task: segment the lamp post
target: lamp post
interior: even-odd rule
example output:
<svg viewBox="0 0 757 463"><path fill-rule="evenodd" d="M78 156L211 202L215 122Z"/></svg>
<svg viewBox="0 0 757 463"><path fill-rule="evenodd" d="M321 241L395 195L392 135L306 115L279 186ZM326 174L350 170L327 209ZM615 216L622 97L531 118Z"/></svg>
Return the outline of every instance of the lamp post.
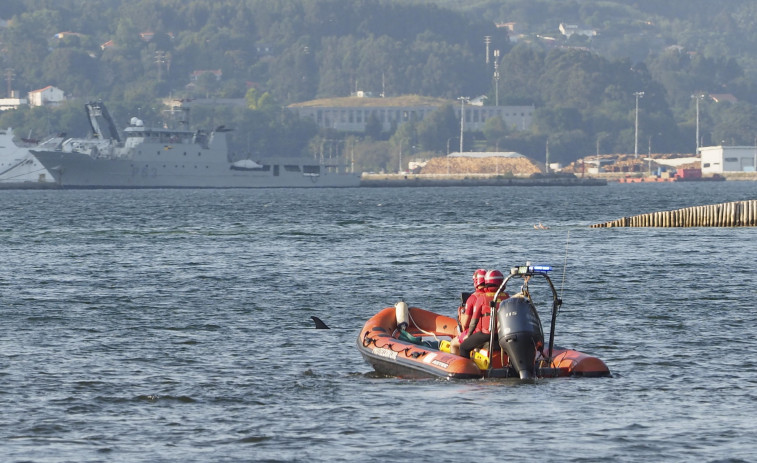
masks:
<svg viewBox="0 0 757 463"><path fill-rule="evenodd" d="M449 138L448 138L446 143L447 145L447 174L450 174L450 162L449 155L450 145L450 141L457 137L451 137Z"/></svg>
<svg viewBox="0 0 757 463"><path fill-rule="evenodd" d="M695 155L699 153L700 143L700 119L699 104L702 99L706 96L702 93L698 93L691 96L695 100L696 110L696 150Z"/></svg>
<svg viewBox="0 0 757 463"><path fill-rule="evenodd" d="M498 99L498 85L500 77L500 74L498 70L498 63L500 54L500 50L496 49L494 51L494 68L495 90L495 106L499 106Z"/></svg>
<svg viewBox="0 0 757 463"><path fill-rule="evenodd" d="M404 140L402 139L400 139L399 150L399 158L398 173L399 175L402 171L402 144Z"/></svg>
<svg viewBox="0 0 757 463"><path fill-rule="evenodd" d="M597 136L596 145L596 155L597 159L599 158L600 150L600 141L603 137L602 136L598 134Z"/></svg>
<svg viewBox="0 0 757 463"><path fill-rule="evenodd" d="M600 135L597 135L596 146L596 153L597 173L601 172L600 171L601 162L600 159L600 142L601 138L604 138Z"/></svg>
<svg viewBox="0 0 757 463"><path fill-rule="evenodd" d="M469 98L461 96L457 99L461 101L460 127L460 153L464 152L463 151L463 142L464 122L465 117L464 110L464 106L465 102L469 101Z"/></svg>
<svg viewBox="0 0 757 463"><path fill-rule="evenodd" d="M355 167L354 157L355 143L356 143L354 139L352 139L350 144L351 150L350 149L351 155L350 172L354 174L354 165Z"/></svg>
<svg viewBox="0 0 757 463"><path fill-rule="evenodd" d="M639 98L644 97L644 91L634 92L636 98L635 115L635 146L634 150L635 158L638 158L638 118L639 102Z"/></svg>

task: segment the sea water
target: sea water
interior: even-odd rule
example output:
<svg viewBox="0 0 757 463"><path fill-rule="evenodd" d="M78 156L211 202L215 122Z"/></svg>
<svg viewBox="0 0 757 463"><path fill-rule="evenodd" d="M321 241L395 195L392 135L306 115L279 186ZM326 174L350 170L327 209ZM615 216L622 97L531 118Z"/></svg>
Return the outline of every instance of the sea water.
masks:
<svg viewBox="0 0 757 463"><path fill-rule="evenodd" d="M351 189L0 191L0 313L0 460L5 462L470 461L757 461L757 288L757 228L631 228L591 229L589 225L640 213L757 198L756 182L704 182L675 184L613 184L603 187L482 187ZM367 318L402 298L410 304L454 316L461 292L471 290L471 274L478 267L503 269L527 262L554 266L552 277L564 302L556 324L556 343L603 358L614 375L610 378L515 380L412 380L375 375L354 346ZM332 329L315 331L311 316L322 318Z"/></svg>

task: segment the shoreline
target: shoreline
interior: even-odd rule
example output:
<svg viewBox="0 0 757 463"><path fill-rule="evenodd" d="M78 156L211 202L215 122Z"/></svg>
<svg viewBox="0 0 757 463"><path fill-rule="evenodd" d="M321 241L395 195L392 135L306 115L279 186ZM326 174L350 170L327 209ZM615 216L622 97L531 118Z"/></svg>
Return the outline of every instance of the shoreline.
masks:
<svg viewBox="0 0 757 463"><path fill-rule="evenodd" d="M444 175L430 174L362 174L361 178L360 187L408 187L473 186L607 186L607 179L587 177L582 178L562 175L545 175L533 177L517 177L488 174L448 174Z"/></svg>

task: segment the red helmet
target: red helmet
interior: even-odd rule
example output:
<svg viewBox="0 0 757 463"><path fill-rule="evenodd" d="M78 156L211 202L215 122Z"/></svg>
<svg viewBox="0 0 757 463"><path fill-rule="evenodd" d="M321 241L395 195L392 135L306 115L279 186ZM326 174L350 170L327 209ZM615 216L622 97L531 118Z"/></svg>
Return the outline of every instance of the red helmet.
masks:
<svg viewBox="0 0 757 463"><path fill-rule="evenodd" d="M490 270L486 273L484 281L487 286L494 286L499 287L504 280L504 275L498 270Z"/></svg>
<svg viewBox="0 0 757 463"><path fill-rule="evenodd" d="M476 288L485 283L485 279L486 271L485 269L478 269L474 272L473 277L473 283Z"/></svg>

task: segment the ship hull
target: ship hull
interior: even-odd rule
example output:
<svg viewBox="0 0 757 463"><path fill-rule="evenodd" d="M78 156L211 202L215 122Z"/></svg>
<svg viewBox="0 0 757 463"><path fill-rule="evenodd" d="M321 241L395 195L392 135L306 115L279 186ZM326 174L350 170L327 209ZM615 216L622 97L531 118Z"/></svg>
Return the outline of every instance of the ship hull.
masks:
<svg viewBox="0 0 757 463"><path fill-rule="evenodd" d="M356 187L360 185L360 175L331 172L321 167L318 173L305 173L304 165L292 160L266 165L267 169L232 169L228 162L207 161L201 156L187 156L186 152L160 153L162 157L155 155L157 159L119 158L95 158L85 153L48 151L32 151L35 156L50 172L58 186L64 188L266 188Z"/></svg>

